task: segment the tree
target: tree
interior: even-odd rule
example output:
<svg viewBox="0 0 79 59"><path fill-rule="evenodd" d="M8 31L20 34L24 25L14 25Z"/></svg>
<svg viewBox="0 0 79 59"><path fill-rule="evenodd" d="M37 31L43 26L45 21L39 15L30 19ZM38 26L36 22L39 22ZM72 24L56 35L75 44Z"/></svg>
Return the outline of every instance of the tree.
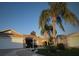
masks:
<svg viewBox="0 0 79 59"><path fill-rule="evenodd" d="M34 31L33 31L29 34L36 36L36 32Z"/></svg>
<svg viewBox="0 0 79 59"><path fill-rule="evenodd" d="M56 22L62 30L65 31L62 24L62 20L65 20L63 21L68 22L73 25L79 25L79 21L76 16L75 16L73 12L72 12L67 8L67 4L63 2L49 2L51 3L47 3L49 4L49 8L42 11L41 16L40 14L39 25L40 29L43 30L45 25L48 20L49 17L51 17L52 23L52 29L53 27L52 36L52 43L53 41L55 46L56 44L56 32L55 34L56 28Z"/></svg>
<svg viewBox="0 0 79 59"><path fill-rule="evenodd" d="M48 24L45 24L44 29L41 29L41 35L44 35L47 40L47 46L49 42L49 40L50 36L51 38L51 33L53 30L52 26L50 24L48 27ZM47 39L47 37L48 37L48 38Z"/></svg>
<svg viewBox="0 0 79 59"><path fill-rule="evenodd" d="M49 18L48 21L45 25L43 29L41 29L41 35L44 35L47 40L47 46L49 42L49 45L51 41L50 40L53 29L52 25L50 24L52 23L47 23L51 20ZM57 35L57 31L55 31L56 33ZM48 35L48 39L47 37Z"/></svg>

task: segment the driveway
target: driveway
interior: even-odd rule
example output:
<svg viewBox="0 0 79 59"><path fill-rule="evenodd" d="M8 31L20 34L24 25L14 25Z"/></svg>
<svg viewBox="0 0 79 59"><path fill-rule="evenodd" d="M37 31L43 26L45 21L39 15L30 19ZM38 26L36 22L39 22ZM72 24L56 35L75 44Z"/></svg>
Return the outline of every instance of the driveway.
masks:
<svg viewBox="0 0 79 59"><path fill-rule="evenodd" d="M27 48L25 49L0 49L0 56L43 56L34 52L36 52L37 51L32 51L32 48Z"/></svg>

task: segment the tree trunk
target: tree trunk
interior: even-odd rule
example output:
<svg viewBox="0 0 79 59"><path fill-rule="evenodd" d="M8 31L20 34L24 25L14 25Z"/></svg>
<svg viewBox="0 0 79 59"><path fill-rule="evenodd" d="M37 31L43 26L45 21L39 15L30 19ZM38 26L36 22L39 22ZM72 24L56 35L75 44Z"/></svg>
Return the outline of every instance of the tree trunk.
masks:
<svg viewBox="0 0 79 59"><path fill-rule="evenodd" d="M54 16L52 20L53 30L52 36L52 40L55 46L56 46L56 17Z"/></svg>
<svg viewBox="0 0 79 59"><path fill-rule="evenodd" d="M48 38L48 32L46 30L44 33L44 36L47 41L47 45L48 45L48 41L49 43Z"/></svg>

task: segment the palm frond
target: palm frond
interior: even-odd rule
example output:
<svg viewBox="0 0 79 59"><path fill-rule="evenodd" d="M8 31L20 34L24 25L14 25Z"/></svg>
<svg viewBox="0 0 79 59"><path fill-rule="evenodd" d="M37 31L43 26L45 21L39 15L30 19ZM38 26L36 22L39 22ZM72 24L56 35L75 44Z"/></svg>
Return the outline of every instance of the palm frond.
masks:
<svg viewBox="0 0 79 59"><path fill-rule="evenodd" d="M39 22L39 26L40 28L44 28L45 24L48 20L49 16L50 18L50 13L48 9L44 10L43 10L40 16Z"/></svg>
<svg viewBox="0 0 79 59"><path fill-rule="evenodd" d="M64 31L65 31L64 26L63 28L61 17L58 16L57 19L57 23L60 28Z"/></svg>
<svg viewBox="0 0 79 59"><path fill-rule="evenodd" d="M40 34L43 35L44 35L44 30L41 30Z"/></svg>
<svg viewBox="0 0 79 59"><path fill-rule="evenodd" d="M79 21L75 14L69 10L67 9L66 9L63 15L62 15L65 21L68 22L73 25L79 25Z"/></svg>
<svg viewBox="0 0 79 59"><path fill-rule="evenodd" d="M64 32L65 30L63 26L62 23L59 23L59 26Z"/></svg>
<svg viewBox="0 0 79 59"><path fill-rule="evenodd" d="M52 17L53 16L57 16L61 14L62 12L63 11L64 11L66 7L66 3L62 2L50 2L49 4Z"/></svg>

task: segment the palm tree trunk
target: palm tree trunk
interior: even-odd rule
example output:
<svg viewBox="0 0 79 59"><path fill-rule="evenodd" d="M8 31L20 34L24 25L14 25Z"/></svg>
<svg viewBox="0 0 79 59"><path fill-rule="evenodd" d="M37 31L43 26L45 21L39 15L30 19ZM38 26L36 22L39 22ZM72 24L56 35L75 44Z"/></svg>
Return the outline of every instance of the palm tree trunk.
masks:
<svg viewBox="0 0 79 59"><path fill-rule="evenodd" d="M56 17L54 16L52 20L53 30L53 31L52 35L53 33L52 37L53 39L52 40L55 46L56 46L56 31L55 33L56 29Z"/></svg>
<svg viewBox="0 0 79 59"><path fill-rule="evenodd" d="M48 32L46 30L44 33L44 36L47 41L47 45L48 45L48 41L49 43L48 38Z"/></svg>

